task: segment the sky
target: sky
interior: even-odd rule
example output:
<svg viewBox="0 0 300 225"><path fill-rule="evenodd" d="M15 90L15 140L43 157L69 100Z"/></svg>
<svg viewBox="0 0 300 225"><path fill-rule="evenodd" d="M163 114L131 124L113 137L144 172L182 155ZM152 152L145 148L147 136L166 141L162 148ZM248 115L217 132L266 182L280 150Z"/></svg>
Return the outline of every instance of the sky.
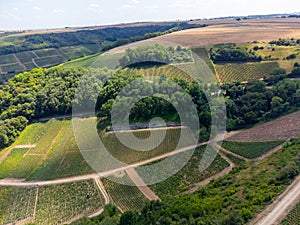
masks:
<svg viewBox="0 0 300 225"><path fill-rule="evenodd" d="M16 30L56 28L114 24L119 23L151 21L196 19L229 16L238 16L279 13L291 13L300 11L300 4L299 0L289 0L285 1L279 0L0 0L0 30Z"/></svg>

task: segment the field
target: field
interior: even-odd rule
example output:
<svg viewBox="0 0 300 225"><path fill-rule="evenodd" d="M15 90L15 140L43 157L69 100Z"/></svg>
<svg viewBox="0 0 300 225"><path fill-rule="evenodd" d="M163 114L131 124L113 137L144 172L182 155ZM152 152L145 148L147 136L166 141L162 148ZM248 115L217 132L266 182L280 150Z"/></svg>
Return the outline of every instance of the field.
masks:
<svg viewBox="0 0 300 225"><path fill-rule="evenodd" d="M180 194L192 188L196 184L202 181L207 178L212 176L220 172L230 165L219 155L215 158L213 162L207 169L202 172L198 171L205 147L200 147L195 150L193 155L186 165L178 172L174 175L163 182L148 186L161 198L165 198L169 196L172 196ZM156 171L155 172L151 171L145 171L141 170L143 166L136 168L136 170L143 179L148 181L153 179L153 176L161 176L158 174L166 172L164 170ZM176 164L177 156L172 163ZM215 151L213 148L211 151Z"/></svg>
<svg viewBox="0 0 300 225"><path fill-rule="evenodd" d="M123 172L125 173L117 176L112 176L107 178L103 178L102 181L105 188L112 200L117 206L120 210L124 212L130 210L142 211L141 210L144 205L148 200L140 191L134 184L133 182L125 172ZM118 181L123 183L124 184L117 183ZM129 185L124 185L127 184Z"/></svg>
<svg viewBox="0 0 300 225"><path fill-rule="evenodd" d="M2 76L2 80L7 81L8 77L2 75L8 74L14 74L30 70L34 68L41 67L47 67L57 65L65 62L69 60L79 58L83 56L97 53L100 49L98 45L94 44L89 45L75 46L64 47L57 49L51 48L31 51L27 51L14 54L0 55L0 69L1 67L0 73Z"/></svg>
<svg viewBox="0 0 300 225"><path fill-rule="evenodd" d="M33 180L49 180L57 178L67 177L84 174L90 173L94 172L90 167L85 161L82 156L76 144L75 138L71 124L71 121L64 121L63 127L60 133L56 138L55 142L52 147L52 149L46 160L43 163L28 179Z"/></svg>
<svg viewBox="0 0 300 225"><path fill-rule="evenodd" d="M248 81L252 79L259 79L264 77L265 76L269 76L273 70L279 67L279 64L276 62L262 62L260 63L234 63L222 64L215 65L218 78L221 83L225 83Z"/></svg>
<svg viewBox="0 0 300 225"><path fill-rule="evenodd" d="M203 20L199 23L215 23L210 26L202 28L191 29L177 32L170 34L154 38L144 41L138 42L123 46L110 50L111 53L116 53L124 52L128 48L137 47L135 46L164 42L175 45L179 44L185 47L195 47L226 43L241 43L257 41L271 41L280 38L300 38L300 27L299 20L294 18L280 19L282 18L274 19L262 19L256 20L256 19L240 21L238 22L234 20L208 21Z"/></svg>
<svg viewBox="0 0 300 225"><path fill-rule="evenodd" d="M155 129L151 130L152 134L158 139L152 143L151 143L154 147L149 151L138 151L131 149L124 145L119 141L114 133L110 132L105 134L102 138L104 144L106 148L109 153L122 162L128 163L132 163L151 158L169 152L171 152L177 148L177 149L193 145L195 143L190 130L186 128L175 127L173 128L168 128L167 130L163 129ZM149 135L149 130L143 130L141 131L133 131L133 134L140 139L146 139ZM166 130L166 135L162 142L157 147L156 144ZM184 139L185 143L182 143L177 147L180 135ZM126 138L131 133L125 132L121 132L122 138ZM147 145L149 148L150 143Z"/></svg>
<svg viewBox="0 0 300 225"><path fill-rule="evenodd" d="M26 187L22 188L14 188L13 192L11 194L9 204L6 211L4 223L11 223L30 218L33 218L35 205L36 195L37 188L33 187Z"/></svg>
<svg viewBox="0 0 300 225"><path fill-rule="evenodd" d="M271 56L271 58L265 60L276 60L279 64L280 67L286 69L288 73L292 71L294 69L294 65L296 62L300 62L299 51L300 53L300 47L298 46L281 46L271 45L267 43L263 42L264 43L253 43L249 44L249 43L238 45L242 47L246 47L249 49L253 49L255 46L264 47L264 49L256 51L256 54L262 56L263 58ZM298 58L290 60L286 60L287 55L288 56L292 54L296 54Z"/></svg>
<svg viewBox="0 0 300 225"><path fill-rule="evenodd" d="M36 218L35 222L38 224L61 224L66 222L70 220L75 217L85 216L93 213L103 208L104 204L104 198L98 189L94 181L90 180L91 181L84 181L65 184L49 186L41 187L39 189L38 201L37 205Z"/></svg>
<svg viewBox="0 0 300 225"><path fill-rule="evenodd" d="M28 218L33 217L34 212L34 208L36 196L36 192L37 188L33 187L0 187L0 223L3 224L15 222L21 220L27 219Z"/></svg>
<svg viewBox="0 0 300 225"><path fill-rule="evenodd" d="M299 225L300 223L299 219L300 217L300 201L290 212L286 217L280 224L283 225Z"/></svg>
<svg viewBox="0 0 300 225"><path fill-rule="evenodd" d="M69 62L64 63L64 66L79 66L88 67L90 66L95 68L99 68L106 67L110 69L116 69L120 66L119 63L119 59L124 55L122 54L101 54L103 55L95 54L97 55L88 56L79 59L73 60Z"/></svg>
<svg viewBox="0 0 300 225"><path fill-rule="evenodd" d="M222 146L226 149L232 152L250 159L253 159L258 157L269 151L274 148L282 144L282 141L264 142L237 142L223 141Z"/></svg>
<svg viewBox="0 0 300 225"><path fill-rule="evenodd" d="M280 140L285 141L291 138L298 138L300 135L300 111L287 115L277 119L254 127L250 129L240 131L236 134L232 136L227 139L228 141L243 142L259 142L276 141Z"/></svg>

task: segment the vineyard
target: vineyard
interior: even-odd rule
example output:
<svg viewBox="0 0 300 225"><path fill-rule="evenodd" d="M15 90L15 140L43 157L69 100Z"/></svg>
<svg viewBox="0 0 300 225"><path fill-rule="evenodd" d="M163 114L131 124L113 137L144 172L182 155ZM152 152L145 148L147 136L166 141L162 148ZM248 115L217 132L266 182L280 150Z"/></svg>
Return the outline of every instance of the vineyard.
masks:
<svg viewBox="0 0 300 225"><path fill-rule="evenodd" d="M299 219L300 217L300 201L290 212L286 217L280 224L283 225L299 225L300 223Z"/></svg>
<svg viewBox="0 0 300 225"><path fill-rule="evenodd" d="M66 222L70 220L75 217L79 217L89 215L103 208L104 204L104 198L98 189L94 181L90 180L91 181L84 181L58 185L42 187L39 188L39 196L37 205L36 218L35 222L38 224L61 224Z"/></svg>
<svg viewBox="0 0 300 225"><path fill-rule="evenodd" d="M253 159L258 157L262 155L276 147L283 143L282 141L262 142L239 142L223 141L223 142L222 146L226 149L232 151L232 152L250 159Z"/></svg>
<svg viewBox="0 0 300 225"><path fill-rule="evenodd" d="M142 193L135 185L128 175L124 173L125 174L123 174L116 176L112 176L107 178L103 178L102 181L105 188L112 200L118 207L121 211L126 212L124 211L132 210L141 211L144 205L148 200ZM129 185L124 185L127 184Z"/></svg>
<svg viewBox="0 0 300 225"><path fill-rule="evenodd" d="M151 132L156 139L153 142L154 147L149 151L137 151L130 148L121 143L119 139L116 136L116 134L111 132L107 133L101 137L104 144L107 150L112 155L119 160L126 163L132 163L147 159L167 153L177 149L189 146L195 144L195 139L192 139L193 135L189 129L184 127L172 127L174 128L160 129L152 129ZM135 136L141 140L141 144L143 143L143 139L148 138L150 134L148 130L135 130L137 131L120 132L119 135L122 135L122 138L126 139L126 137L130 138L130 133L132 132ZM163 135L166 131L166 135L162 142L156 147L155 147L158 142ZM178 142L180 137L185 142L177 147Z"/></svg>
<svg viewBox="0 0 300 225"><path fill-rule="evenodd" d="M52 147L51 152L47 158L44 162L29 178L31 180L49 180L57 178L67 177L84 174L90 173L94 172L85 161L82 156L79 150L74 136L73 129L71 125L71 121L64 121L63 127L60 133L56 138L55 142Z"/></svg>
<svg viewBox="0 0 300 225"><path fill-rule="evenodd" d="M11 223L15 222L29 218L31 218L34 216L34 212L37 188L33 187L34 188L28 187L29 188L23 187L25 188L14 188L10 196L9 204L8 205L5 216L4 223Z"/></svg>
<svg viewBox="0 0 300 225"><path fill-rule="evenodd" d="M221 83L226 83L237 82L248 81L252 79L259 79L264 77L270 75L273 70L279 67L279 66L278 62L262 62L260 63L231 63L219 65L215 65L216 67L216 71L219 79Z"/></svg>
<svg viewBox="0 0 300 225"><path fill-rule="evenodd" d="M169 196L177 195L186 191L193 187L196 184L207 178L212 176L220 172L229 166L228 162L223 159L219 154L217 156L209 167L205 170L201 172L199 168L200 164L204 151L206 147L198 147L191 158L181 170L171 177L166 180L156 184L148 186L161 198L165 198ZM144 180L151 180L155 176L160 176L160 173L165 173L165 170L158 170L154 172L151 170L145 172L141 170L143 166L136 169L139 174ZM180 154L186 154L181 152L177 157L170 156L171 160L175 166L179 157L181 159ZM209 151L216 151L208 145Z"/></svg>

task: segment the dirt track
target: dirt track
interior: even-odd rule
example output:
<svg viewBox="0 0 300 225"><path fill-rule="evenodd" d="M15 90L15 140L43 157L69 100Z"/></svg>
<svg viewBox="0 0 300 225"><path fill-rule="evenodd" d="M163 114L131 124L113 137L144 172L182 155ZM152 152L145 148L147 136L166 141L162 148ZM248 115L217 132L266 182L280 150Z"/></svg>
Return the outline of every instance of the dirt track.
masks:
<svg viewBox="0 0 300 225"><path fill-rule="evenodd" d="M288 213L297 203L300 199L300 177L298 177L277 199L274 203L267 207L263 212L258 215L256 219L251 222L250 225L275 225L280 224L281 221Z"/></svg>

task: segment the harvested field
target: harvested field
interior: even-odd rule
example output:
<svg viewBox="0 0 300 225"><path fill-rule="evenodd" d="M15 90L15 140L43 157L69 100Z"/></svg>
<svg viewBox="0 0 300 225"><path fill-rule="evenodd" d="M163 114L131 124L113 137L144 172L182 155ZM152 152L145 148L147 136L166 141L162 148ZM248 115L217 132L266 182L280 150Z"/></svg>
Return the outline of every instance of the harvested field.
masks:
<svg viewBox="0 0 300 225"><path fill-rule="evenodd" d="M262 142L280 140L284 141L292 138L296 138L300 136L300 111L293 113L270 122L260 125L254 127L250 129L244 130L226 139L230 141L245 142Z"/></svg>
<svg viewBox="0 0 300 225"><path fill-rule="evenodd" d="M178 32L135 43L117 48L110 51L112 53L121 52L130 47L134 47L147 44L152 44L156 42L166 42L179 44L185 47L198 46L204 46L213 44L230 43L238 43L258 41L269 41L281 38L292 38L290 37L299 38L300 36L300 19L290 18L292 19L281 19L259 19L247 20L239 22L234 22L231 20L226 20L218 22L210 26L203 28L190 29Z"/></svg>

